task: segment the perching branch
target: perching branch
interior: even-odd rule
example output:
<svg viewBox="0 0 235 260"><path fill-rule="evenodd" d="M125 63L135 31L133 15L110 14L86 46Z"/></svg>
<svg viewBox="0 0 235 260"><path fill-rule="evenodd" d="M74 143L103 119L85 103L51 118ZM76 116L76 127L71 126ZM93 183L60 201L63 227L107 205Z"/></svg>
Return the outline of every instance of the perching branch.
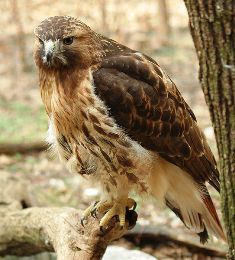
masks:
<svg viewBox="0 0 235 260"><path fill-rule="evenodd" d="M79 212L72 208L46 208L32 207L24 209L23 208L33 204L30 198L27 194L27 189L28 183L20 178L15 177L8 175L0 174L0 256L11 255L15 255L22 256L31 255L46 251L56 251L58 260L82 259L86 260L90 259L94 260L102 258L107 246L110 242L119 238L124 235L127 231L135 225L137 218L137 214L133 211L128 211L127 218L129 222L124 229L120 229L114 218L110 224L109 232L102 233L99 228L99 220L92 217L90 217L84 227L81 225L80 220Z"/></svg>
<svg viewBox="0 0 235 260"><path fill-rule="evenodd" d="M8 254L22 256L35 254L46 251L56 251L58 260L82 259L86 260L91 259L101 259L107 247L110 242L119 238L127 232L128 228L122 230L118 227L118 223L115 224L115 219L111 225L113 228L105 234L102 233L99 228L99 220L90 217L84 228L80 223L80 217L77 210L70 208L40 208L34 207L27 209L5 213L1 213L0 218L0 256L4 256ZM136 216L133 211L134 224L136 220Z"/></svg>

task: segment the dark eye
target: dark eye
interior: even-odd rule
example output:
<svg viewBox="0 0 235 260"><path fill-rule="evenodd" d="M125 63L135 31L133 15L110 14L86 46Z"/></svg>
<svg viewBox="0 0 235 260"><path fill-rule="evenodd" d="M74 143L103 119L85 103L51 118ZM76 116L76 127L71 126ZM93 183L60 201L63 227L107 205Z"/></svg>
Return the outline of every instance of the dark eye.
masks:
<svg viewBox="0 0 235 260"><path fill-rule="evenodd" d="M63 43L66 45L71 45L73 43L74 37L68 37L63 39Z"/></svg>

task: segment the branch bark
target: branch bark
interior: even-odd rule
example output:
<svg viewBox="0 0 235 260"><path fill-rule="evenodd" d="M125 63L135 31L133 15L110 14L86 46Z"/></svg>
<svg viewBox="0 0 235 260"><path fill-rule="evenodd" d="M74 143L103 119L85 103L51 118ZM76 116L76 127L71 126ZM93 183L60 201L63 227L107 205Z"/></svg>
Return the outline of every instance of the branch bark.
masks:
<svg viewBox="0 0 235 260"><path fill-rule="evenodd" d="M31 255L46 251L56 251L58 260L81 260L97 260L102 258L108 244L124 235L130 229L134 227L137 219L137 214L133 211L128 211L126 217L127 223L124 229L120 229L119 225L113 217L108 230L105 234L100 231L99 224L99 220L92 217L89 218L84 228L80 222L80 212L72 208L48 208L30 207L37 202L30 194L27 188L30 186L29 182L25 179L2 172L0 175L0 256L11 255L24 256Z"/></svg>
<svg viewBox="0 0 235 260"><path fill-rule="evenodd" d="M95 260L101 259L108 245L108 244L124 235L130 227L129 225L124 229L120 229L114 218L110 226L110 231L104 234L99 230L99 220L91 217L88 220L88 221L84 228L80 223L80 217L78 211L72 208L41 208L33 207L26 209L17 211L5 212L0 213L0 256L11 255L23 256L36 254L45 251L56 252L58 260L71 260L82 259L86 260L90 259ZM134 217L134 223L136 220L136 214L132 211L128 212ZM131 224L132 228L135 225Z"/></svg>

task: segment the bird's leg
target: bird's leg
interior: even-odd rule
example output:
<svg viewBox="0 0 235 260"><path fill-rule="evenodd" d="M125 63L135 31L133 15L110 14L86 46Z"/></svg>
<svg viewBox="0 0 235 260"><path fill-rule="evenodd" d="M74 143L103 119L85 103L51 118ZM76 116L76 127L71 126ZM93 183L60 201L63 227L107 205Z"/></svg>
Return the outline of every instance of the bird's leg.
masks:
<svg viewBox="0 0 235 260"><path fill-rule="evenodd" d="M136 202L133 199L129 198L118 198L107 204L99 204L99 202L96 206L96 211L99 213L105 213L105 215L101 218L100 222L100 226L101 230L102 230L107 227L111 219L115 216L117 216L120 224L121 229L122 228L125 226L126 220L126 211L130 209L131 209L135 210L136 206Z"/></svg>
<svg viewBox="0 0 235 260"><path fill-rule="evenodd" d="M126 213L130 210L135 210L136 206L136 202L131 198L128 197L130 189L128 181L125 175L121 175L116 178L117 184L112 187L112 193L108 192L105 185L103 189L101 200L88 208L83 215L82 222L90 215L94 217L101 217L100 222L100 228L102 231L107 230L110 228L109 224L114 221L112 220L116 215L116 219L118 219L120 227L124 227L126 223L127 217Z"/></svg>
<svg viewBox="0 0 235 260"><path fill-rule="evenodd" d="M95 216L98 214L104 214L100 221L100 226L101 230L104 230L108 225L111 219L115 216L117 216L120 223L120 227L124 227L126 222L125 215L126 217L126 211L130 209L131 209L135 210L136 206L136 202L132 199L127 197L119 197L121 198L112 199L112 201L101 201L92 205L85 210L81 221L83 225L84 220L90 215Z"/></svg>

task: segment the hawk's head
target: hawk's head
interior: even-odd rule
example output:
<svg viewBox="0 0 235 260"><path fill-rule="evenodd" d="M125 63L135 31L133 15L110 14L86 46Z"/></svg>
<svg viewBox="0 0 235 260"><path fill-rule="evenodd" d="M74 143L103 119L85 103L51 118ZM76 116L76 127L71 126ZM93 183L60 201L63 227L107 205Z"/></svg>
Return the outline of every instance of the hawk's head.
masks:
<svg viewBox="0 0 235 260"><path fill-rule="evenodd" d="M85 69L98 62L101 56L101 49L99 43L99 36L86 25L77 19L69 16L55 16L43 20L35 30L36 38L34 52L34 56L37 66L38 66L46 70L54 70L66 68L78 68Z"/></svg>

